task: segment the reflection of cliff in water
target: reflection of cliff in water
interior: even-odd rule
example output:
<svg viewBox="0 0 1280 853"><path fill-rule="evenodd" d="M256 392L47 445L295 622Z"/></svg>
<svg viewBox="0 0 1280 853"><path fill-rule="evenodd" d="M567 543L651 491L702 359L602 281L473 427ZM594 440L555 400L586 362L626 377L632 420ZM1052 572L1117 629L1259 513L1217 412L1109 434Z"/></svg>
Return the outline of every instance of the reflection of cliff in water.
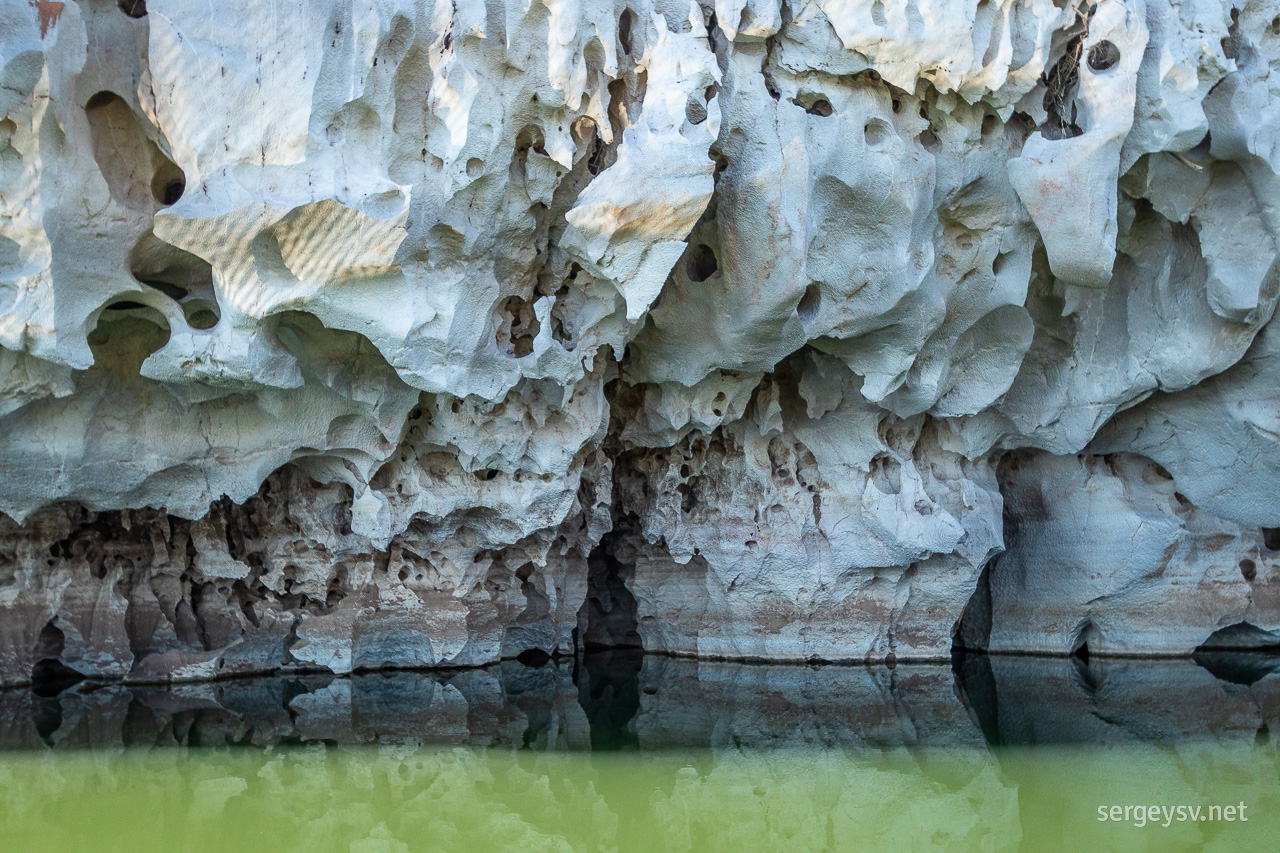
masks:
<svg viewBox="0 0 1280 853"><path fill-rule="evenodd" d="M1049 658L991 655L962 655L956 661L957 684L973 716L991 745L1170 743L1183 741L1265 737L1280 721L1280 656L1249 652L1216 652L1191 659Z"/></svg>
<svg viewBox="0 0 1280 853"><path fill-rule="evenodd" d="M1204 652L1194 660L1133 660L964 655L952 667L915 665L894 667L768 665L690 660L618 650L533 666L513 661L484 669L243 679L165 687L132 687L83 681L55 693L52 689L0 691L0 749L317 744L450 744L550 751L684 748L743 749L799 747L874 749L1050 744L1176 743L1184 740L1267 739L1280 724L1280 657L1251 653Z"/></svg>

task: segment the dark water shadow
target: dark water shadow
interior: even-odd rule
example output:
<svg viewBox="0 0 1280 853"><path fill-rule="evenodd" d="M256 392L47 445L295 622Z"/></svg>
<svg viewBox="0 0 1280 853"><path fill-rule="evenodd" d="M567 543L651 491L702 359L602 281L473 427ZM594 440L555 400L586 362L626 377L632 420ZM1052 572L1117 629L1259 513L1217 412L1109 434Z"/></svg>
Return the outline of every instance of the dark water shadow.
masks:
<svg viewBox="0 0 1280 853"><path fill-rule="evenodd" d="M958 691L988 743L995 746L1065 745L1070 744L1105 745L1131 743L1173 744L1193 740L1247 739L1276 726L1280 715L1280 657L1256 652L1198 652L1193 659L1136 659L1071 656L1062 658L1007 655L958 654L954 662Z"/></svg>

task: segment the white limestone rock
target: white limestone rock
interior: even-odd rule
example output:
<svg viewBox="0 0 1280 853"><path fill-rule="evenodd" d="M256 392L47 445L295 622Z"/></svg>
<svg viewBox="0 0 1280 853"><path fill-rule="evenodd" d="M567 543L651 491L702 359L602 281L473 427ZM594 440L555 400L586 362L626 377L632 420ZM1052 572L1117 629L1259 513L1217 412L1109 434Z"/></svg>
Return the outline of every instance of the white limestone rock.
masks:
<svg viewBox="0 0 1280 853"><path fill-rule="evenodd" d="M1060 279L1085 287L1104 286L1111 277L1115 257L1117 189L1121 149L1133 124L1138 70L1148 36L1139 4L1105 0L1080 13L1081 35L1066 46L1067 52L1047 80L1046 102L1051 113L1048 127L1029 136L1019 157L1008 162L1010 180L1040 232L1052 273ZM1062 103L1070 96L1063 90L1074 84L1078 90L1069 107Z"/></svg>
<svg viewBox="0 0 1280 853"><path fill-rule="evenodd" d="M1002 464L1001 483L1012 523L1006 527L1006 551L992 562L965 619L964 643L993 652L1036 652L1068 654L1087 646L1088 654L1189 654L1200 646L1252 647L1274 645L1280 640L1280 597L1277 593L1280 561L1260 530L1245 528L1197 507L1178 491L1173 477L1155 462L1129 454L1067 456L1013 455Z"/></svg>
<svg viewBox="0 0 1280 853"><path fill-rule="evenodd" d="M614 558L629 566L628 587L634 596L644 648L716 658L862 660L870 658L945 659L950 653L951 634L985 561L999 548L1001 501L988 460L969 461L937 448L930 420L921 415L903 421L869 403L859 395L859 379L836 358L807 350L784 363L759 389L751 413L706 435L694 432L671 448L638 449L620 454L616 473L620 513L638 518L638 530L614 544Z"/></svg>
<svg viewBox="0 0 1280 853"><path fill-rule="evenodd" d="M1175 476L1180 490L1199 506L1242 525L1267 528L1280 526L1280 499L1273 485L1280 472L1280 393L1276 380L1280 379L1280 330L1268 325L1243 360L1225 372L1179 393L1153 395L1146 402L1116 417L1097 437L1091 446L1102 453L1122 451L1140 453L1160 463Z"/></svg>
<svg viewBox="0 0 1280 853"><path fill-rule="evenodd" d="M718 70L697 8L560 3L521 10L474 3L401 2L361 8L339 0L282 13L252 1L206 8L155 0L136 18L106 0L33 6L14 0L6 14L3 174L5 273L0 285L1 511L27 527L6 527L14 541L62 539L41 513L60 500L102 510L152 506L189 519L193 556L174 560L156 550L119 584L131 607L175 631L175 602L195 606L188 579L160 609L142 592L170 572L203 576L223 599L247 592L215 631L195 612L196 639L125 642L113 673L163 679L297 664L349 668L482 663L529 649L571 649L591 545L608 529L608 461L598 451L608 421L603 385L636 320L655 298L711 193ZM268 476L292 463L298 492L345 487L349 497L285 512L287 524L309 528L294 547L269 546L254 565L226 544L247 519L218 501L255 502ZM39 601L4 680L28 678L35 634L58 622L54 566L28 579L30 557L14 555L8 599ZM61 662L97 675L68 650Z"/></svg>
<svg viewBox="0 0 1280 853"><path fill-rule="evenodd" d="M985 561L1004 547L995 465L1008 452L1126 451L1159 460L1191 502L1247 538L1279 524L1266 376L1277 299L1280 7L1272 0L804 0L378 0L280 4L0 0L0 577L0 681L26 680L44 660L94 676L160 680L289 667L471 666L530 651L567 652L585 637L640 637L653 648L713 656L844 659L943 656ZM1048 625L1076 605L1045 597L1036 647L1066 647ZM1076 536L1105 538L1112 523L1075 513ZM1143 640L1135 627L1124 648L1184 648L1193 638ZM590 613L636 615L635 626L592 626Z"/></svg>

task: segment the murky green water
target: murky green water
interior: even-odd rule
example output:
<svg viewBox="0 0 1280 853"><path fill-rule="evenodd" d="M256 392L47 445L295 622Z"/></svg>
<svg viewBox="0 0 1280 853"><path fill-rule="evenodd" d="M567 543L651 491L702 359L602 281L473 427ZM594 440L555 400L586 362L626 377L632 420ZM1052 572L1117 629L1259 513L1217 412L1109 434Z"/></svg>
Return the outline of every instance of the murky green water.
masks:
<svg viewBox="0 0 1280 853"><path fill-rule="evenodd" d="M5 850L232 851L562 850L683 851L926 849L989 850L1275 850L1280 843L1280 765L1272 748L1211 745L1188 748L1012 749L989 751L696 750L649 753L549 753L494 751L477 748L338 747L9 755L0 761L0 844ZM1244 802L1246 821L1179 821L1099 822L1099 805L1235 805Z"/></svg>
<svg viewBox="0 0 1280 853"><path fill-rule="evenodd" d="M282 678L158 689L83 684L51 697L20 690L0 694L0 851L447 851L1168 850L1280 850L1280 753L1270 731L1280 725L1280 675L1257 665L1198 666L1192 663L983 660L960 667L837 668L773 667L618 657L592 667L515 665L461 673Z"/></svg>

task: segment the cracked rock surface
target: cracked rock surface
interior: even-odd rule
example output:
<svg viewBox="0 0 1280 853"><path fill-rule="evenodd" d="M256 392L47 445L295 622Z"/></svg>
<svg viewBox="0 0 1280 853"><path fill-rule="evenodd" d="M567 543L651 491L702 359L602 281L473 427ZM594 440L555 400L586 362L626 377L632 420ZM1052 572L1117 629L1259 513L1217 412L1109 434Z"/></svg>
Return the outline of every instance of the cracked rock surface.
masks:
<svg viewBox="0 0 1280 853"><path fill-rule="evenodd" d="M156 683L255 672L468 666L615 644L710 658L789 660L946 659L954 642L994 650L1142 654L1279 643L1280 409L1272 316L1280 293L1280 4L1270 0L550 0L326 0L298 4L0 0L0 684L60 673Z"/></svg>

